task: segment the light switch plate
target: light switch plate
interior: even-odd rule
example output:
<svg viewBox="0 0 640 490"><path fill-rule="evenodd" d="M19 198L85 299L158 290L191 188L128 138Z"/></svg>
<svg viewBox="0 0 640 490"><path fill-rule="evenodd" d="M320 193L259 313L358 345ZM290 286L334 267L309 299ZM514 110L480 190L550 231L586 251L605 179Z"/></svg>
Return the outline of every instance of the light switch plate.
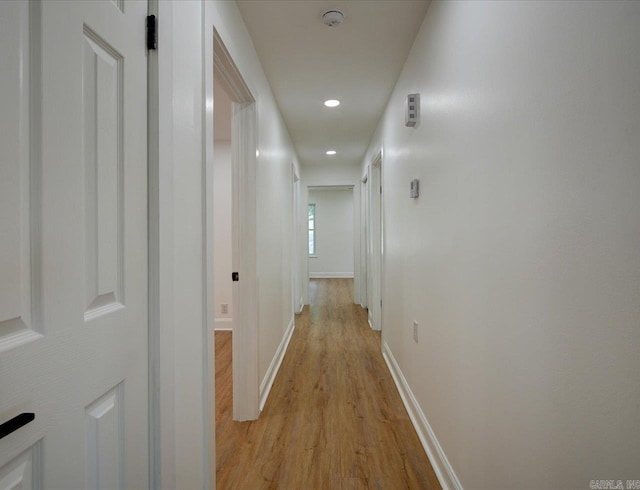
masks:
<svg viewBox="0 0 640 490"><path fill-rule="evenodd" d="M407 97L406 115L405 122L406 127L414 127L418 124L419 120L420 106L420 94L416 93L417 94L409 94Z"/></svg>

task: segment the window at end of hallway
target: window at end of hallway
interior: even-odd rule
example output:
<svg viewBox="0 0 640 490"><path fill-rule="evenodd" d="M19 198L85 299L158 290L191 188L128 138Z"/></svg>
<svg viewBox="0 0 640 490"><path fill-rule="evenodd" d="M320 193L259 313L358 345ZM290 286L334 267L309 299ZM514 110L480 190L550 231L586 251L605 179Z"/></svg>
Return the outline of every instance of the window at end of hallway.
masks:
<svg viewBox="0 0 640 490"><path fill-rule="evenodd" d="M316 253L316 238L315 231L316 233L315 220L315 204L309 204L308 207L308 254L313 257Z"/></svg>

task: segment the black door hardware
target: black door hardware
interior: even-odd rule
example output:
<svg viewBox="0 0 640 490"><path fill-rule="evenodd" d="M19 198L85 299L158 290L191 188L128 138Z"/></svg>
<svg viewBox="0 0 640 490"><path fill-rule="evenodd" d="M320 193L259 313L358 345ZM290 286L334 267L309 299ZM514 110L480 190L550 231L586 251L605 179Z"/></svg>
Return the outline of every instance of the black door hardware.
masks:
<svg viewBox="0 0 640 490"><path fill-rule="evenodd" d="M4 423L0 425L0 439L1 439L29 423L35 419L35 413L22 413Z"/></svg>

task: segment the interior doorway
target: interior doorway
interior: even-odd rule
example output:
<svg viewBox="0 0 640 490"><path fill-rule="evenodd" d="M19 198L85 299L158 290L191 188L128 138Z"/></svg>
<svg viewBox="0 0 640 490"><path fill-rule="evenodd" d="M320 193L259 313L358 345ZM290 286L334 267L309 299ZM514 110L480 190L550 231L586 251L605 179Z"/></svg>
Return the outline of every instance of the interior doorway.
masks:
<svg viewBox="0 0 640 490"><path fill-rule="evenodd" d="M309 279L320 278L354 278L356 256L354 230L354 185L340 185L338 186L308 186L308 263Z"/></svg>
<svg viewBox="0 0 640 490"><path fill-rule="evenodd" d="M214 28L213 45L213 81L207 86L208 100L213 100L213 147L206 150L212 153L214 183L207 182L208 200L211 204L213 219L207 221L207 234L212 244L213 264L210 281L213 285L213 298L207 298L210 322L216 330L231 336L231 353L232 377L231 392L233 421L255 420L259 413L259 392L258 369L256 243L256 175L257 156L255 100L219 35ZM211 341L208 353L210 361L215 358L215 344ZM215 388L213 380L208 388L212 395Z"/></svg>
<svg viewBox="0 0 640 490"><path fill-rule="evenodd" d="M231 152L232 100L215 76L214 81L214 148L213 171L213 237L214 297L214 327L216 332L233 332L233 307L232 258L232 169Z"/></svg>
<svg viewBox="0 0 640 490"><path fill-rule="evenodd" d="M368 231L369 227L368 222L368 167L364 175L361 180L360 205L360 221L361 225L360 234L361 238L360 243L360 254L359 258L360 272L360 304L362 308L368 308L368 300L369 296L368 285L368 272L367 268L368 260Z"/></svg>
<svg viewBox="0 0 640 490"><path fill-rule="evenodd" d="M304 305L302 290L301 269L300 261L301 253L301 223L299 210L300 194L300 179L293 162L291 165L292 187L292 215L293 219L292 223L293 251L292 289L292 306L293 314L300 314Z"/></svg>
<svg viewBox="0 0 640 490"><path fill-rule="evenodd" d="M384 251L383 244L383 192L382 169L382 153L380 152L374 158L368 168L367 175L365 182L367 194L366 204L367 262L366 266L367 276L367 293L368 321L373 330L382 330L382 314L383 255Z"/></svg>

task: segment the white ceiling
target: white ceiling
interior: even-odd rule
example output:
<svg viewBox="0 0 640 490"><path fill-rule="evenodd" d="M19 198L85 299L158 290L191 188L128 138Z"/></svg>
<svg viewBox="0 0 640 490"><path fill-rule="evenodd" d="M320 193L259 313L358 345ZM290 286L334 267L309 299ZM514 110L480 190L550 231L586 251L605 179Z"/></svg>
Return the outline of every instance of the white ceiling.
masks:
<svg viewBox="0 0 640 490"><path fill-rule="evenodd" d="M430 3L426 0L236 0L252 38L302 164L319 164L329 161L351 165L360 163ZM320 16L328 9L340 9L345 15L345 21L339 26L331 28L324 25ZM322 101L336 97L342 104L336 109L325 108ZM337 149L337 155L331 157L324 155L327 149Z"/></svg>

